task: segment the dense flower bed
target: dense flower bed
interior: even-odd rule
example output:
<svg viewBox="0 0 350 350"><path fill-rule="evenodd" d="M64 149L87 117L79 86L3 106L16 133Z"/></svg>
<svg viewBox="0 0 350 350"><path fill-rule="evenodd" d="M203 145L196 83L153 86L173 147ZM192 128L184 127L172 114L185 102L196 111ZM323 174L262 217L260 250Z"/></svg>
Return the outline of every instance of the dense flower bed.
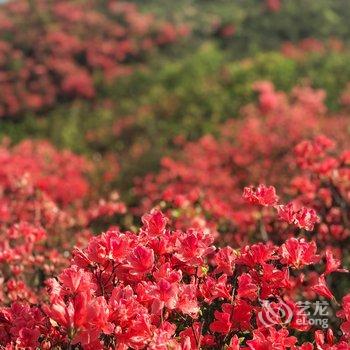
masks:
<svg viewBox="0 0 350 350"><path fill-rule="evenodd" d="M217 139L211 136L206 136L196 142L181 144L182 149L177 158L163 158L161 171L155 175L150 175L138 182L135 190L141 196L144 210L158 204L177 218L176 223L180 228L191 226L208 227L220 233L219 237L239 246L260 238L271 239L280 243L282 231L277 229L278 235L269 234L275 230L269 224L270 209L264 210L265 216L257 215L256 209L247 207L241 197L242 187L263 182L276 186L282 197L287 200L293 197L296 209L305 204L317 210L322 218L319 233L323 240L337 247L347 247L341 243L349 238L349 168L348 151L338 151L347 150L349 137L346 118L336 117L326 117L326 108L323 103L324 93L307 88L295 88L291 96L275 91L270 83L265 82L254 85L259 93L259 102L244 109L244 117L240 120L229 121L222 130L221 136ZM338 150L333 142L325 136L316 136L319 131L337 139ZM300 143L303 138L313 140Z"/></svg>
<svg viewBox="0 0 350 350"><path fill-rule="evenodd" d="M0 5L0 350L147 350L350 350L350 131L349 127L350 77L347 26L350 8L346 1L265 0L223 1L183 0L171 1L147 0L9 0ZM39 138L54 140L56 146Z"/></svg>
<svg viewBox="0 0 350 350"><path fill-rule="evenodd" d="M57 277L48 281L48 295L37 306L20 299L11 305L0 309L0 341L8 349L20 348L67 349L241 349L349 349L349 295L344 297L340 306L326 283L326 277L341 269L340 263L328 252L326 266L321 263L315 242L303 239L291 238L279 246L271 244L258 244L243 246L237 251L230 247L218 248L213 247L214 238L210 231L201 229L171 230L167 225L168 220L160 211L153 211L142 218L143 225L137 234L111 229L99 236L92 238L85 249L75 249L71 266L61 272ZM329 301L329 307L334 311L331 322L339 322L342 333L332 331L331 325L325 329L318 329L312 326L305 311L297 302L304 300L313 301L320 299ZM252 192L245 196L264 204L275 204L275 194L268 191ZM288 312L277 312L285 307Z"/></svg>
<svg viewBox="0 0 350 350"><path fill-rule="evenodd" d="M38 112L53 106L59 102L79 98L91 99L96 95L95 81L99 74L107 81L132 72L133 67L132 63L142 61L147 53L156 47L160 47L176 41L181 37L187 35L188 30L185 26L176 27L169 23L155 20L152 15L141 14L134 5L117 1L71 1L61 0L53 2L39 0L31 1L11 1L0 6L0 88L2 92L0 98L0 118L16 116L24 112Z"/></svg>
<svg viewBox="0 0 350 350"><path fill-rule="evenodd" d="M91 235L91 224L103 218L125 211L125 207L115 194L107 200L97 198L88 176L95 171L94 166L85 159L68 151L59 151L47 142L25 141L15 147L11 147L5 143L0 146L0 304L19 299L27 300L33 302L40 300L39 292L43 286L43 281L68 263L68 255L71 248L74 244L85 244Z"/></svg>
<svg viewBox="0 0 350 350"><path fill-rule="evenodd" d="M225 124L218 140L208 135L197 142L187 143L179 137L176 142L184 148L178 159L165 158L160 174L147 177L136 188L142 199L137 208L138 213L158 204L165 213L156 208L141 217L141 227L130 224L125 231L114 225L97 237L92 234L91 223L127 210L115 193L107 200L100 200L89 178L98 170L106 183L113 179L118 170L111 166L101 169L87 160L68 151L59 151L47 142L26 141L14 147L4 142L0 148L0 344L6 349L121 349L236 350L240 349L349 350L350 330L349 257L347 253L350 233L350 160L346 127L339 131L342 119L325 118L324 93L307 87L294 89L290 96L279 92L268 82L255 83L259 103L243 108L243 119ZM336 136L338 146L329 136Z"/></svg>

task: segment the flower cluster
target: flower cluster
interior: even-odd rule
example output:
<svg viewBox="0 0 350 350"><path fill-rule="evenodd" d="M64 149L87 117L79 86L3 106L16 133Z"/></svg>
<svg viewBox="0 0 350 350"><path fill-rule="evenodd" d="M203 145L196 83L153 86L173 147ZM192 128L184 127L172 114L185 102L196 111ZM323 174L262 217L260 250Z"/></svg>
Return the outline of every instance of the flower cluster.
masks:
<svg viewBox="0 0 350 350"><path fill-rule="evenodd" d="M273 12L277 12L280 11L281 7L281 0L266 0L265 2L267 7L269 11Z"/></svg>
<svg viewBox="0 0 350 350"><path fill-rule="evenodd" d="M293 202L291 202L285 205L281 204L277 205L278 201L278 197L276 195L276 191L273 186L267 187L260 184L258 188L246 187L244 188L243 197L245 200L252 204L257 204L265 206L272 206L276 208L278 213L278 217L289 224L294 224L303 229L310 231L314 230L314 226L319 220L314 209L309 209L305 207L302 207L297 210L295 210Z"/></svg>
<svg viewBox="0 0 350 350"><path fill-rule="evenodd" d="M331 220L333 232L348 230L348 221L341 218L349 216L345 212L349 201L348 194L348 166L344 157L347 153L336 155L337 149L329 150L331 141L323 136L314 136L321 132L336 138L343 149L349 146L349 135L346 127L339 128L343 119L326 116L325 95L323 91L304 87L295 88L289 96L275 90L270 82L258 82L254 86L258 94L258 103L244 107L241 120L230 120L222 129L220 137L204 136L198 141L181 144L182 149L176 156L163 158L160 172L155 175L150 175L136 183L135 191L141 196L144 210L159 205L176 219L176 227L208 227L220 233L220 238L238 246L264 237L276 241L285 230L276 229L277 235L273 234L277 220L268 206L261 213L251 206L247 206L241 196L243 188L252 184L267 183L276 187L284 202L288 202L293 199L292 203L276 207L278 215L307 229L312 229L316 218L314 210L318 212L321 220L320 227L324 227L325 220ZM251 202L258 202L258 196L266 191L265 201L259 204L277 206L277 199L272 189L261 188L255 195L250 197ZM331 181L341 187L336 190L321 190L322 194L330 194L325 203L315 199L319 186L327 187L330 181L324 181L326 176L335 178ZM309 191L308 197L300 195L302 191ZM300 140L305 139L309 140L300 144ZM340 195L342 204L337 204ZM328 151L334 154L326 157ZM303 207L313 209L307 211ZM268 223L273 221L273 227Z"/></svg>
<svg viewBox="0 0 350 350"><path fill-rule="evenodd" d="M0 304L16 300L29 300L33 302L39 299L37 292L42 288L44 279L56 272L56 270L68 264L68 256L70 248L75 244L84 244L91 235L89 229L92 222L97 222L99 218L108 217L125 211L125 207L115 194L110 200L96 199L87 175L95 170L87 160L68 151L59 151L47 142L42 141L38 142L25 141L12 148L5 143L0 148Z"/></svg>
<svg viewBox="0 0 350 350"><path fill-rule="evenodd" d="M283 44L281 49L283 54L287 57L297 60L301 60L305 58L306 55L315 54L324 54L328 51L336 52L340 52L344 50L344 43L341 41L335 38L330 39L326 42L321 41L317 39L311 37L302 40L296 44L291 42L286 42Z"/></svg>
<svg viewBox="0 0 350 350"><path fill-rule="evenodd" d="M141 218L143 224L138 233L126 232L113 228L99 236L91 238L85 249L75 249L71 266L65 269L55 278L48 280L48 297L35 306L25 302L16 302L0 309L0 341L6 348L47 349L171 349L257 349L314 349L313 340L318 349L348 349L349 333L348 322L349 295L345 296L337 314L343 331L342 335L334 335L330 326L327 330L315 329L307 322L307 314L299 309L298 301L305 297L312 301L317 295L335 301L332 291L327 287L324 267L320 265L315 243L301 239L291 238L280 246L263 243L245 246L236 251L230 247L214 248L211 231L198 229L172 230L167 227L167 218L160 212L155 210ZM327 264L328 275L336 269ZM284 307L288 310L288 314L277 311ZM297 330L301 335L298 340L294 335ZM313 270L311 275L304 274L309 269ZM273 320L269 315L274 309ZM310 340L303 343L302 338Z"/></svg>
<svg viewBox="0 0 350 350"><path fill-rule="evenodd" d="M94 0L82 1L59 0L51 4L42 0L28 1L30 0L9 2L0 6L0 87L1 91L0 102L0 118L16 116L25 111L39 112L53 106L58 102L78 98L92 99L96 93L94 78L101 74L107 81L132 72L133 63L138 61L154 48L175 42L189 32L185 26L176 27L168 22L155 21L153 16L139 13L133 4L116 1L106 1L102 3Z"/></svg>

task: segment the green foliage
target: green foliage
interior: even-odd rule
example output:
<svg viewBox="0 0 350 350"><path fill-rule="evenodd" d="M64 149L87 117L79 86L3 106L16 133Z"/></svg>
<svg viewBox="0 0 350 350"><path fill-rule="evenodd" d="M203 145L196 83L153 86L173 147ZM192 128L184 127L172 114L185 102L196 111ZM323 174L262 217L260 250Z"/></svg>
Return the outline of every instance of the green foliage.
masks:
<svg viewBox="0 0 350 350"><path fill-rule="evenodd" d="M161 59L155 60L145 68L128 77L120 78L116 83L108 85L101 83L98 97L94 103L78 101L72 104L62 105L46 114L44 118L35 118L31 116L15 123L1 121L1 135L8 135L16 141L26 137L43 137L52 139L57 146L69 148L77 152L94 156L111 152L118 155L122 164L121 184L128 189L133 177L142 175L157 168L160 157L176 149L173 141L176 136L181 135L187 139L195 139L206 133L216 133L218 127L225 119L238 117L240 108L256 98L252 88L253 83L258 80L271 80L277 89L288 91L297 84L310 83L313 87L324 88L328 95L327 105L332 109L337 109L339 97L346 84L350 80L349 53L310 54L301 60L292 60L277 52L260 53L251 58L238 61L227 60L224 51L212 45L203 45L202 47L180 60ZM116 132L115 124L122 125L128 120L132 120L123 126L120 132Z"/></svg>
<svg viewBox="0 0 350 350"><path fill-rule="evenodd" d="M181 23L185 22L190 24L193 29L193 35L189 44L192 47L208 40L212 39L220 43L232 57L241 58L264 51L278 49L284 41L297 42L305 38L311 37L322 40L337 37L345 42L349 40L350 28L348 24L350 13L350 2L346 0L281 0L281 9L275 12L268 10L265 0L179 0L175 1L153 0L133 0L142 10L154 12L166 19ZM232 38L220 38L215 35L215 24L233 24L236 30Z"/></svg>

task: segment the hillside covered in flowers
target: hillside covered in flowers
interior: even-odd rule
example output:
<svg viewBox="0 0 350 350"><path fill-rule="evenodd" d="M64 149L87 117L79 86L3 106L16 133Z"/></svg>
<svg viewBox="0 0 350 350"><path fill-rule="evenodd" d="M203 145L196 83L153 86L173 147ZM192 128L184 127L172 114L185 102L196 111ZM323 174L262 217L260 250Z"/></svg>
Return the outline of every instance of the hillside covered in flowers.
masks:
<svg viewBox="0 0 350 350"><path fill-rule="evenodd" d="M347 1L277 0L216 1L102 0L11 0L0 3L0 350L350 350L350 102L349 33L350 7Z"/></svg>

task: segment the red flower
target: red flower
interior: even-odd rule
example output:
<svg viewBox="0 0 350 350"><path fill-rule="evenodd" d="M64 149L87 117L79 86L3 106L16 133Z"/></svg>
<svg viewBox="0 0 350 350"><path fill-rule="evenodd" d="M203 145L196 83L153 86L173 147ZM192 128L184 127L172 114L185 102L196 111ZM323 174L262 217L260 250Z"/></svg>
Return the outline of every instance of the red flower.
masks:
<svg viewBox="0 0 350 350"><path fill-rule="evenodd" d="M84 292L87 290L95 290L96 288L95 284L91 280L91 275L85 272L81 269L74 265L67 269L66 269L60 274L59 279L60 283L65 286L64 292L68 294L72 294L73 295L79 292Z"/></svg>
<svg viewBox="0 0 350 350"><path fill-rule="evenodd" d="M346 269L342 269L338 268L341 266L341 261L333 256L333 254L328 248L326 251L326 269L324 273L326 275L327 275L333 272L348 272L348 270Z"/></svg>
<svg viewBox="0 0 350 350"><path fill-rule="evenodd" d="M153 236L157 236L163 234L168 220L164 215L163 213L157 210L153 210L150 214L146 214L142 217L142 221L144 230L146 230L148 235Z"/></svg>
<svg viewBox="0 0 350 350"><path fill-rule="evenodd" d="M233 312L233 305L229 304L223 304L222 307L223 312L216 311L214 312L215 320L210 325L210 329L213 333L214 332L225 334L229 333L232 327L231 316Z"/></svg>
<svg viewBox="0 0 350 350"><path fill-rule="evenodd" d="M289 336L288 331L285 329L276 330L274 327L268 327L268 333L266 334L259 330L253 331L253 340L247 341L247 344L251 350L265 350L273 348L276 349L289 349L293 348L297 340L294 336Z"/></svg>
<svg viewBox="0 0 350 350"><path fill-rule="evenodd" d="M146 247L140 246L136 246L133 250L128 259L128 265L130 268L130 274L135 275L142 275L148 272L153 268L154 260L154 254L153 250Z"/></svg>
<svg viewBox="0 0 350 350"><path fill-rule="evenodd" d="M258 286L252 282L252 276L246 273L238 277L238 282L237 297L247 299L252 301L256 299L258 295Z"/></svg>
<svg viewBox="0 0 350 350"><path fill-rule="evenodd" d="M295 221L299 228L303 228L308 231L312 231L314 227L314 225L320 221L315 211L315 210L302 207L300 210L295 213L294 221Z"/></svg>
<svg viewBox="0 0 350 350"><path fill-rule="evenodd" d="M278 205L277 208L278 216L281 220L286 222L290 224L294 223L295 217L295 213L293 203L289 203L285 205Z"/></svg>
<svg viewBox="0 0 350 350"><path fill-rule="evenodd" d="M240 343L239 339L237 335L234 335L231 340L229 346L228 345L227 350L239 350L240 348Z"/></svg>
<svg viewBox="0 0 350 350"><path fill-rule="evenodd" d="M225 247L217 252L215 256L216 267L215 272L216 274L223 273L229 276L233 274L234 267L234 263L236 258L236 254L235 252L232 248L228 246L229 247Z"/></svg>
<svg viewBox="0 0 350 350"><path fill-rule="evenodd" d="M245 200L252 204L259 204L265 206L271 206L276 205L278 201L278 197L277 197L275 188L273 186L267 187L264 185L260 185L256 188L250 187L246 187L244 188L243 197Z"/></svg>
<svg viewBox="0 0 350 350"><path fill-rule="evenodd" d="M293 223L299 227L308 231L312 231L314 229L314 225L320 221L320 220L315 211L315 210L303 207L296 211L295 212L293 203L289 203L286 205L278 205L277 208L278 215L280 219L289 223L289 224Z"/></svg>
<svg viewBox="0 0 350 350"><path fill-rule="evenodd" d="M343 319L343 322L340 327L346 339L350 340L350 294L348 294L343 297L342 304L342 309L336 313L338 317Z"/></svg>
<svg viewBox="0 0 350 350"><path fill-rule="evenodd" d="M315 242L311 242L309 243L304 240L306 239L302 239L291 238L284 243L281 247L282 262L283 262L296 268L300 268L307 265L314 264L319 261L319 257L316 253L317 249Z"/></svg>
<svg viewBox="0 0 350 350"><path fill-rule="evenodd" d="M311 289L316 293L328 299L334 299L334 296L327 286L326 282L325 277L324 275L321 275L318 280L317 284L313 285Z"/></svg>

